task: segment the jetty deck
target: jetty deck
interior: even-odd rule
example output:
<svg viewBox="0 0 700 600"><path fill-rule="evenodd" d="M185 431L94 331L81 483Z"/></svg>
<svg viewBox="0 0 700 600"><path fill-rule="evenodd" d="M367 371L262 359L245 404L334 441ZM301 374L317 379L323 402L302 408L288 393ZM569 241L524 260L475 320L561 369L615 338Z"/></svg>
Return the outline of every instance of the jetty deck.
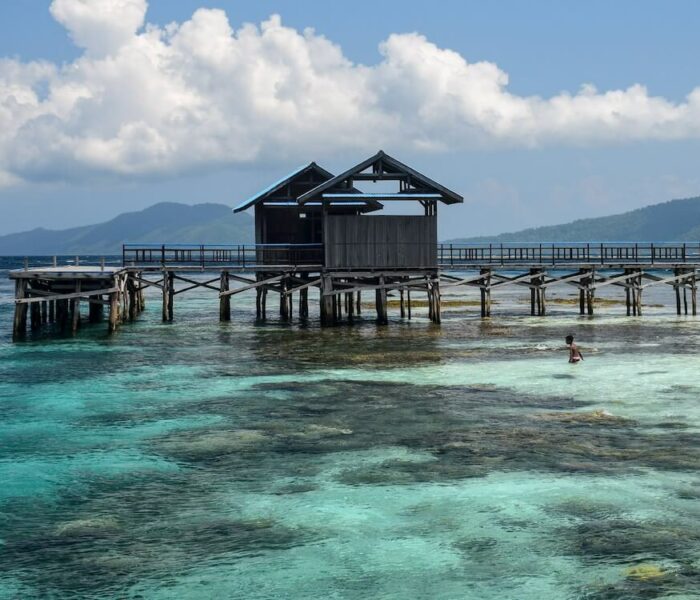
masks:
<svg viewBox="0 0 700 600"><path fill-rule="evenodd" d="M9 272L16 285L13 336L20 340L26 332L28 316L32 330L54 322L63 330L77 332L81 322L81 305L87 305L87 322L101 322L107 309L108 330L114 333L122 322L134 319L145 307L144 290L149 286L161 291L163 321L174 321L176 296L197 288L210 290L219 298L219 320L231 320L231 298L245 292L256 293L256 319L266 319L269 292L278 296L281 319L293 319L293 297L297 298L299 319L309 319L309 289L318 289L322 325L332 325L362 314L361 293L374 294L378 322L387 323L387 295L393 292L399 295L400 318L412 318L411 298L418 294L427 294L430 319L439 324L441 291L465 287L479 289L481 318L491 318L492 294L507 286L519 286L530 290L530 315L544 316L547 312L547 290L555 284L565 284L579 290L579 315L594 315L595 292L609 285L622 289L628 316L642 316L644 290L655 285L670 285L675 293L677 314L697 314L697 284L700 267L700 244L676 243L626 243L436 245L437 268L330 268L310 260L310 251L319 252L319 247L284 245L123 245L121 266L86 265L27 267Z"/></svg>

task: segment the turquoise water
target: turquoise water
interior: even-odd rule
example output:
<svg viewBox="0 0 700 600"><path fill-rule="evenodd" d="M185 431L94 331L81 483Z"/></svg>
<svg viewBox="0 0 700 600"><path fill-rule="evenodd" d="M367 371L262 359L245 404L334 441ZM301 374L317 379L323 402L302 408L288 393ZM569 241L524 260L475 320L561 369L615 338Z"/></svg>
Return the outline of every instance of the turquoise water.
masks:
<svg viewBox="0 0 700 600"><path fill-rule="evenodd" d="M527 299L519 290L498 292L492 321L481 322L474 306L446 307L442 327L432 325L420 307L413 322L402 322L393 307L389 327L376 327L368 305L359 324L321 330L313 318L309 325L253 322L252 297L234 299L232 323L219 324L216 295L206 292L177 295L174 324L161 324L157 296L150 296L145 314L109 338L104 325L84 326L77 337L36 336L20 344L9 344L11 305L0 306L0 598L388 598L563 599L696 598L700 596L700 357L700 318L674 316L670 289L651 289L644 318L624 318L621 305L604 305L593 319L577 317L575 306L551 304L548 318L529 318ZM562 337L575 332L586 360L582 365L568 365ZM8 299L11 285L0 272L0 298ZM552 295L568 299L574 288L563 288Z"/></svg>

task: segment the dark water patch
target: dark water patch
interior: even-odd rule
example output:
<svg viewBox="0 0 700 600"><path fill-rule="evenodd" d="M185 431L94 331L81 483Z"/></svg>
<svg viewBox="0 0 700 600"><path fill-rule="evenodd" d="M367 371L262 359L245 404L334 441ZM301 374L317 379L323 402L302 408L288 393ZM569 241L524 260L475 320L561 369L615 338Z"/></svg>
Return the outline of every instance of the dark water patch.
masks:
<svg viewBox="0 0 700 600"><path fill-rule="evenodd" d="M562 517L579 520L594 520L598 521L620 517L621 513L620 509L615 505L586 498L572 498L555 503L546 505L545 511L555 517Z"/></svg>
<svg viewBox="0 0 700 600"><path fill-rule="evenodd" d="M686 500L700 500L700 487L689 487L678 490L676 494L678 498Z"/></svg>
<svg viewBox="0 0 700 600"><path fill-rule="evenodd" d="M467 555L472 559L476 557L491 559L493 555L493 550L498 547L498 542L495 538L487 537L473 537L469 536L458 539L452 543L452 546L459 551Z"/></svg>
<svg viewBox="0 0 700 600"><path fill-rule="evenodd" d="M295 482L283 485L275 489L274 493L278 495L301 494L318 490L319 486L312 482L307 482L301 481L299 482Z"/></svg>
<svg viewBox="0 0 700 600"><path fill-rule="evenodd" d="M447 482L475 477L482 477L488 474L489 470L485 466L477 465L460 465L438 460L439 461L419 462L390 460L376 465L347 469L343 471L335 479L342 484L355 486L362 485L397 485L436 482Z"/></svg>
<svg viewBox="0 0 700 600"><path fill-rule="evenodd" d="M700 391L696 386L685 384L674 384L660 391L661 393L666 394L678 395L679 394L685 395L690 394L696 394Z"/></svg>
<svg viewBox="0 0 700 600"><path fill-rule="evenodd" d="M663 421L658 423L653 426L658 429L677 430L687 429L690 427L686 423L678 421Z"/></svg>
<svg viewBox="0 0 700 600"><path fill-rule="evenodd" d="M339 479L357 484L453 480L481 475L496 470L537 470L567 473L631 473L649 467L665 470L695 470L700 464L700 435L676 427L654 433L651 426L601 410L581 411L588 403L564 397L537 397L505 390L348 381L322 381L286 386L284 396L267 394L273 384L256 385L246 406L226 404L219 398L218 413L226 421L213 428L175 432L153 441L153 450L177 460L251 468L253 461L268 460L270 455L289 455L320 454L394 446L432 454L435 460L424 462L406 461L349 469ZM198 411L217 414L208 400L198 404ZM227 425L237 417L238 428Z"/></svg>
<svg viewBox="0 0 700 600"><path fill-rule="evenodd" d="M86 597L97 593L109 596L145 578L166 578L176 573L181 575L220 556L231 562L242 557L280 551L321 539L322 531L289 527L273 519L243 517L212 503L212 480L199 472L185 474L134 478L121 476L96 482L85 494L66 495L57 501L33 502L28 505L17 501L3 506L2 519L3 543L0 547L0 563L5 571L18 574L23 581L41 591L41 597Z"/></svg>
<svg viewBox="0 0 700 600"><path fill-rule="evenodd" d="M688 548L696 547L700 539L700 527L690 523L661 522L657 521L638 521L621 518L593 520L563 529L561 539L565 541L567 552L590 562L607 562L632 563L641 559L646 560L683 560L688 558Z"/></svg>
<svg viewBox="0 0 700 600"><path fill-rule="evenodd" d="M700 571L696 564L683 560L680 565L668 568L653 564L634 565L625 570L625 577L614 583L589 586L582 590L581 597L585 600L651 600L659 598L694 598L700 596Z"/></svg>

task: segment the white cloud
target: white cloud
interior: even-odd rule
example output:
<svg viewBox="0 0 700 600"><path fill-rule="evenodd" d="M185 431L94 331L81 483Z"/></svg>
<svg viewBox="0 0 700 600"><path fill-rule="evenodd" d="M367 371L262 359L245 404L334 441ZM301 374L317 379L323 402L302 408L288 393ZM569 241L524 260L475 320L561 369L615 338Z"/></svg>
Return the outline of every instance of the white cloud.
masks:
<svg viewBox="0 0 700 600"><path fill-rule="evenodd" d="M312 30L299 31L283 26L277 15L258 26L245 25L234 32L223 10L200 9L186 22L161 28L145 24L146 0L52 0L51 12L85 53L72 63L61 65L0 59L0 186L21 180L86 178L107 175L156 175L263 160L306 160L341 151L371 152L379 148L409 147L420 152L491 146L542 146L554 144L601 144L646 139L700 138L700 87L693 90L682 104L651 96L642 85L602 93L586 84L575 95L564 93L548 98L518 96L508 91L508 75L492 62L471 63L454 51L440 48L419 34L393 34L380 45L381 60L373 67L351 63L338 46Z"/></svg>

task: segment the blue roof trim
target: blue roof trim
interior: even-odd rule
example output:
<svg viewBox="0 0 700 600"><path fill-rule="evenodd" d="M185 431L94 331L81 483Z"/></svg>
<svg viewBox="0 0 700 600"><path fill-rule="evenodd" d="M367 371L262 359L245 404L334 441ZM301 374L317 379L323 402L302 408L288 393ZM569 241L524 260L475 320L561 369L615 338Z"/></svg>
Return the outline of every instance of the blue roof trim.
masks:
<svg viewBox="0 0 700 600"><path fill-rule="evenodd" d="M251 207L258 201L263 198L275 189L284 185L289 181L307 169L313 166L313 162L299 167L293 171L242 203L233 209L233 212L239 212Z"/></svg>
<svg viewBox="0 0 700 600"><path fill-rule="evenodd" d="M416 198L442 198L442 194L432 193L426 193L415 192L411 193L363 193L359 194L337 193L322 193L323 198L354 198L389 199L406 199L408 200Z"/></svg>

